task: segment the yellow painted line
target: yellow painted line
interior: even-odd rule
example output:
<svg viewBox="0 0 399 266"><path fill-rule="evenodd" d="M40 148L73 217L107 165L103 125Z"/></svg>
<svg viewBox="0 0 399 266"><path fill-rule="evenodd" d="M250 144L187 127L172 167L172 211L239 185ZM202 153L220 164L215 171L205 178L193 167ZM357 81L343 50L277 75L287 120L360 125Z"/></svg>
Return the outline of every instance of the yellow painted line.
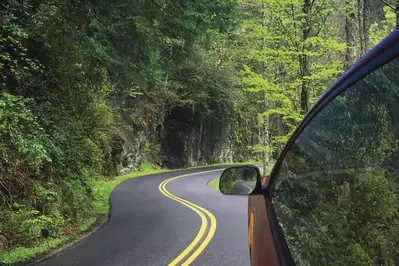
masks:
<svg viewBox="0 0 399 266"><path fill-rule="evenodd" d="M255 223L254 218L254 214L252 211L250 214L248 234L248 240L250 255L250 260L252 266L253 264L253 248L254 230L254 225Z"/></svg>
<svg viewBox="0 0 399 266"><path fill-rule="evenodd" d="M201 220L201 226L195 238L194 239L186 249L177 257L170 263L168 264L169 266L176 265L182 260L194 249L197 244L201 239L205 233L207 228L207 219L203 213L199 211L195 208L188 204L174 197L175 196L171 194L164 188L165 184L165 180L160 186L161 187L160 189L161 193L165 195L165 196L182 204L189 208L195 212L200 216Z"/></svg>
<svg viewBox="0 0 399 266"><path fill-rule="evenodd" d="M201 226L196 236L189 246L174 259L168 266L174 266L179 264L199 243L205 234L207 229L208 225L207 219L204 213L209 217L210 221L210 228L208 233L204 240L192 254L187 258L185 262L180 265L186 266L193 262L202 252L211 241L215 233L217 224L216 219L213 214L204 208L200 206L171 194L166 188L166 185L170 182L179 178L190 176L197 175L219 171L221 171L224 169L214 170L201 172L190 174L182 175L174 177L167 179L160 184L158 188L161 193L167 197L178 202L187 207L195 212L200 216L201 220Z"/></svg>
<svg viewBox="0 0 399 266"><path fill-rule="evenodd" d="M200 246L195 251L186 261L186 262L182 264L182 265L186 266L193 262L202 252L210 242L212 239L216 231L217 222L216 219L213 214L208 211L205 209L199 206L198 207L207 214L211 221L211 225L207 236Z"/></svg>

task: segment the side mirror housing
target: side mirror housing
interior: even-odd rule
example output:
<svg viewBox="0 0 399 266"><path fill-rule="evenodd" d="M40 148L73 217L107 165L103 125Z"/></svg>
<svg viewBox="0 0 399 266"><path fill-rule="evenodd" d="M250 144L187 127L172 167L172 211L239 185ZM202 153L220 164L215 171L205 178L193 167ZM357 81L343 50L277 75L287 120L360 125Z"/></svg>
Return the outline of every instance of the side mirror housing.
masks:
<svg viewBox="0 0 399 266"><path fill-rule="evenodd" d="M222 193L228 195L246 195L250 194L255 190L256 186L260 181L260 172L258 167L250 165L243 166L231 167L224 170L220 178L219 183L219 188Z"/></svg>

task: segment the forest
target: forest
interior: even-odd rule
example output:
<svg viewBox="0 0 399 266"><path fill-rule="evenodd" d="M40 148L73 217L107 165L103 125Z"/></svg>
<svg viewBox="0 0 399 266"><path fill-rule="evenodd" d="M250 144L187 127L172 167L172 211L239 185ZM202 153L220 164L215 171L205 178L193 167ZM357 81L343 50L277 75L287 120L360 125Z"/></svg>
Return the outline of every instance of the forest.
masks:
<svg viewBox="0 0 399 266"><path fill-rule="evenodd" d="M2 0L0 8L0 263L2 253L45 243L50 238L62 238L76 233L83 224L91 224L96 214L95 185L118 176L147 166L172 169L217 163L261 160L267 163L276 159L298 124L319 96L347 69L399 25L399 0L112 0Z"/></svg>

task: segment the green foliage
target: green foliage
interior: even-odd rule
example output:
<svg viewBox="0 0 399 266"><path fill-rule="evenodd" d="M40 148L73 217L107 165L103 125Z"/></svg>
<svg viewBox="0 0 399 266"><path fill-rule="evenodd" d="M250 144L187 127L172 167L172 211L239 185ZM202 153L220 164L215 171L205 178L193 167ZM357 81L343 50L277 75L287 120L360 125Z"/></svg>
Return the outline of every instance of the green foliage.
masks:
<svg viewBox="0 0 399 266"><path fill-rule="evenodd" d="M40 126L37 119L28 107L29 104L31 104L31 100L22 97L14 96L4 91L0 96L0 121L2 122L0 126L0 137L4 145L8 143L7 148L19 153L23 162L19 162L28 165L36 172L45 162L51 161L50 160L44 143L46 139L43 130Z"/></svg>
<svg viewBox="0 0 399 266"><path fill-rule="evenodd" d="M65 219L57 211L47 215L42 214L38 211L33 209L28 209L21 204L13 204L13 210L2 209L2 213L0 231L2 236L5 240L5 245L18 246L22 243L28 246L37 243L43 239L41 232L42 229L47 229L52 237L60 234L66 223ZM6 249L9 246L5 246Z"/></svg>
<svg viewBox="0 0 399 266"><path fill-rule="evenodd" d="M89 226L94 216L108 214L108 198L115 185L135 174L124 176L119 179L104 183L104 178L117 175L121 167L122 153L137 136L145 136L133 145L140 155L136 163L145 172L154 172L153 165L160 165L171 159L166 149L167 144L166 135L178 136L182 147L177 156L182 163L211 163L225 160L244 161L277 156L308 108L342 70L345 47L337 19L344 7L335 1L317 0L312 2L312 8L306 11L303 0L259 0L253 1L219 0L157 1L121 0L116 3L111 1L5 0L0 6L0 210L4 215L0 221L0 249L8 250L18 247L18 251L4 261L14 261L33 254L53 245L66 234L71 234ZM385 20L371 25L370 40L373 44L389 31L394 22L394 13L385 8ZM169 115L179 108L188 118L183 121ZM39 235L40 229L49 229L54 239L45 240ZM355 243L350 248L367 262L362 250ZM366 190L370 202L381 191ZM39 245L32 252L24 249L22 245ZM380 152L386 143L378 143Z"/></svg>
<svg viewBox="0 0 399 266"><path fill-rule="evenodd" d="M90 188L84 181L74 180L66 182L65 181L60 184L59 185L62 191L64 192L62 196L62 200L64 204L62 208L63 213L65 214L73 220L73 222L78 223L85 218L89 217L92 212L92 198L90 192Z"/></svg>
<svg viewBox="0 0 399 266"><path fill-rule="evenodd" d="M0 261L6 264L19 263L17 262L25 261L30 258L33 258L40 254L41 254L47 251L52 248L55 248L60 245L64 243L68 240L68 237L61 237L59 238L46 240L42 241L42 243L33 247L19 247L13 250L13 252L4 253L0 252Z"/></svg>
<svg viewBox="0 0 399 266"><path fill-rule="evenodd" d="M19 83L35 74L42 71L40 63L36 60L29 57L27 47L24 45L29 36L27 32L15 22L17 18L12 14L5 12L0 12L3 16L1 33L0 38L0 89L3 90L7 87L15 88L15 83Z"/></svg>
<svg viewBox="0 0 399 266"><path fill-rule="evenodd" d="M21 229L24 233L24 237L26 238L26 241L31 241L32 238L36 238L36 239L41 237L41 229L48 229L51 233L56 235L60 229L64 227L64 220L59 213L54 213L50 216L44 215L40 215L39 211L30 211L27 216L32 218L25 219L21 225Z"/></svg>
<svg viewBox="0 0 399 266"><path fill-rule="evenodd" d="M306 13L305 2L293 0L284 1L263 0L251 2L242 1L241 9L245 15L241 27L241 34L238 41L245 45L237 49L241 49L242 85L243 89L252 97L258 96L260 100L256 103L259 117L258 122L260 130L269 132L260 138L264 139L256 145L249 145L254 151L269 154L281 150L286 141L302 118L308 104L313 103L325 89L342 71L343 64L339 56L345 49L345 44L334 38L332 34L336 32L333 25L326 22L329 17L334 10L333 2L320 0L312 2L312 8ZM297 98L301 95L305 95L305 100Z"/></svg>
<svg viewBox="0 0 399 266"><path fill-rule="evenodd" d="M385 8L384 6L384 15L385 19L381 21L373 23L370 28L370 41L372 45L376 45L377 44L382 40L395 28L396 22L396 15L394 11L390 8L386 6Z"/></svg>

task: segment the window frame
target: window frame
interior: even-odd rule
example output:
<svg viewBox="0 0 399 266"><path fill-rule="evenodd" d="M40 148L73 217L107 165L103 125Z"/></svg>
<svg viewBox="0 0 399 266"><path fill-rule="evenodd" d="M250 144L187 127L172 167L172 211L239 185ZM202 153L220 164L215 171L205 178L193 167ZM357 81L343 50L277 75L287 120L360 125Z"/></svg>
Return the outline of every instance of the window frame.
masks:
<svg viewBox="0 0 399 266"><path fill-rule="evenodd" d="M290 138L272 169L268 186L264 194L266 202L267 214L269 218L272 234L280 265L295 265L285 240L284 235L278 223L278 220L272 203L271 190L275 179L280 171L281 165L289 149L305 128L319 112L323 108L348 88L374 71L399 56L399 29L396 29L382 41L359 60L334 82L312 107L305 116Z"/></svg>

